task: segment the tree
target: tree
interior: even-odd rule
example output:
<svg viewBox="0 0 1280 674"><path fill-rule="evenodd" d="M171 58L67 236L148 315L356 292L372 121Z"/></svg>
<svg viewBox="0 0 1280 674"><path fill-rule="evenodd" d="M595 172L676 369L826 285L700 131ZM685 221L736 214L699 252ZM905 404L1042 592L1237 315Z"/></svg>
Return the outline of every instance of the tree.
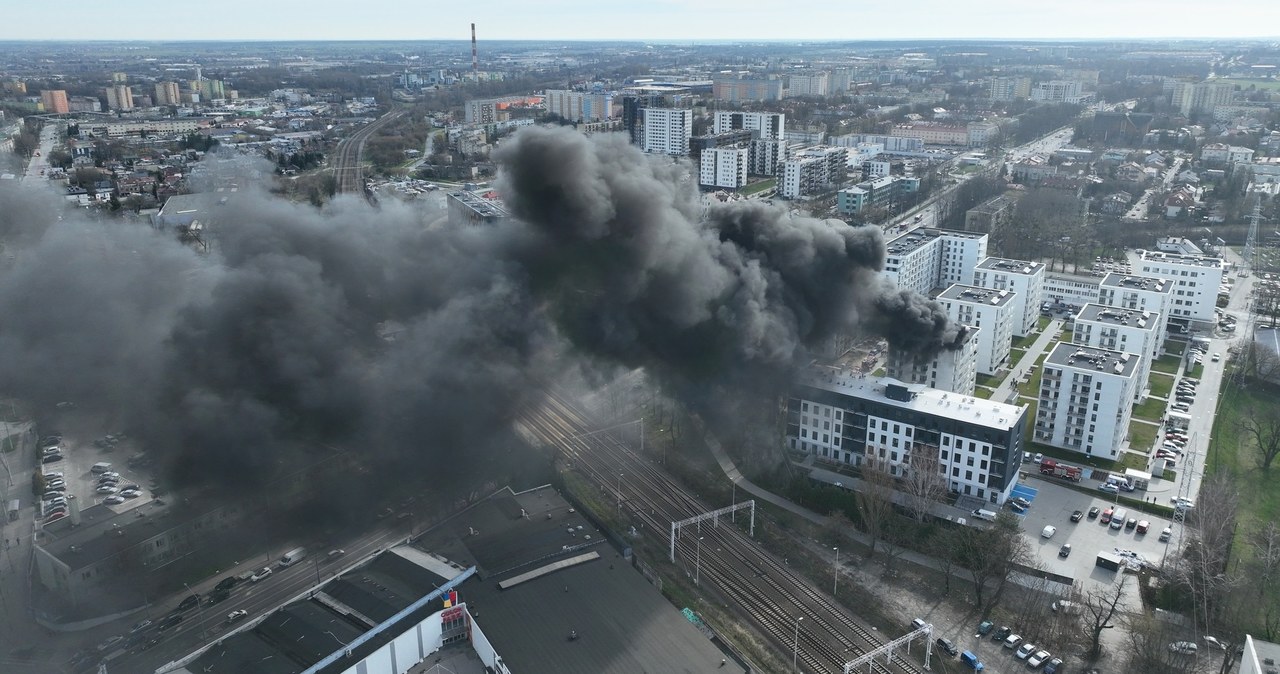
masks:
<svg viewBox="0 0 1280 674"><path fill-rule="evenodd" d="M1256 597L1260 602L1257 618L1261 621L1265 638L1270 641L1280 632L1280 603L1276 599L1276 584L1280 582L1280 525L1273 521L1269 521L1259 529L1251 531L1246 536L1251 552L1251 571L1249 575L1257 580Z"/></svg>
<svg viewBox="0 0 1280 674"><path fill-rule="evenodd" d="M1255 447L1258 466L1264 471L1268 471L1276 457L1280 455L1280 412L1272 405L1250 406L1239 419L1238 428Z"/></svg>
<svg viewBox="0 0 1280 674"><path fill-rule="evenodd" d="M893 513L894 478L891 472L892 466L888 462L868 455L861 463L860 472L860 480L856 494L863 530L871 537L871 544L868 551L868 557L874 556L877 548L877 542L883 539L886 528L891 525Z"/></svg>
<svg viewBox="0 0 1280 674"><path fill-rule="evenodd" d="M909 455L907 469L902 481L903 491L906 497L906 508L913 518L923 523L930 512L933 504L942 501L947 493L947 485L939 471L938 447L915 443Z"/></svg>
<svg viewBox="0 0 1280 674"><path fill-rule="evenodd" d="M1019 565L1026 566L1033 559L1029 544L1021 533L1020 523L1017 517L1007 512L1001 512L992 526L988 528L966 528L960 537L957 549L959 563L967 569L973 582L976 602L982 612L987 609L986 600L992 605L998 602L1011 572ZM995 582L993 594L987 595L987 585Z"/></svg>
<svg viewBox="0 0 1280 674"><path fill-rule="evenodd" d="M1178 633L1173 626L1159 618L1143 612L1137 612L1130 615L1127 621L1127 630L1129 645L1124 670L1128 674L1188 674L1195 669L1195 658L1175 654L1169 648L1169 644L1178 639Z"/></svg>
<svg viewBox="0 0 1280 674"><path fill-rule="evenodd" d="M1090 640L1090 660L1097 660L1102 653L1101 638L1103 630L1114 627L1112 622L1116 615L1129 579L1128 575L1120 574L1120 582L1109 586L1096 585L1081 598L1081 620Z"/></svg>

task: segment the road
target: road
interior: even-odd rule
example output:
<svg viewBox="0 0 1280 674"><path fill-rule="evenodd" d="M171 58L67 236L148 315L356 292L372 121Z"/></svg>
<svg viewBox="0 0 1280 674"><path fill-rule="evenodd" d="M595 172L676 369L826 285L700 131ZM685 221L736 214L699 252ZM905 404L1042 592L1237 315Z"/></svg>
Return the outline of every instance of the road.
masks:
<svg viewBox="0 0 1280 674"><path fill-rule="evenodd" d="M1134 220L1141 220L1146 219L1151 200L1168 190L1184 161L1180 156L1163 175L1161 182L1157 185L1147 188L1131 208L1123 217L1123 219Z"/></svg>
<svg viewBox="0 0 1280 674"><path fill-rule="evenodd" d="M407 109L397 108L365 126L338 143L331 157L330 168L337 178L337 192L342 193L357 193L364 194L364 177L363 154L365 142L380 128L406 114Z"/></svg>
<svg viewBox="0 0 1280 674"><path fill-rule="evenodd" d="M63 131L63 127L60 123L48 122L42 128L40 136L40 144L37 153L32 156L22 177L24 182L30 186L46 184L45 174L49 168L47 158L54 148Z"/></svg>
<svg viewBox="0 0 1280 674"><path fill-rule="evenodd" d="M738 526L722 521L718 527L709 522L680 536L676 546L676 561L693 583L725 604L731 604L754 628L767 637L781 660L790 654L799 664L799 672L840 672L844 664L884 641L854 616L787 566L787 562L760 548L741 528L748 512L737 513ZM636 454L631 447L594 426L583 411L552 392L542 406L523 415L520 423L526 433L561 451L575 470L601 487L610 499L614 497L632 525L656 547L664 550L669 544L670 524L729 504L706 504L684 490L647 457ZM914 663L895 657L892 670L879 661L872 670L879 672L922 672Z"/></svg>

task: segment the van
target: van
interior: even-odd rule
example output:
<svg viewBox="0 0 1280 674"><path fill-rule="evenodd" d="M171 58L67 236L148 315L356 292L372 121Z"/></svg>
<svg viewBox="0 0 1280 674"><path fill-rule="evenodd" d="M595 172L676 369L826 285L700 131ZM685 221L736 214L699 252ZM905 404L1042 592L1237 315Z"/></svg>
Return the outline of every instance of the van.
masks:
<svg viewBox="0 0 1280 674"><path fill-rule="evenodd" d="M967 667L976 671L982 671L986 668L984 665L974 653L966 650L961 653L960 658L961 662Z"/></svg>
<svg viewBox="0 0 1280 674"><path fill-rule="evenodd" d="M104 473L110 471L112 464L108 462L100 462L94 464L91 468L91 473L95 474L99 474Z"/></svg>
<svg viewBox="0 0 1280 674"><path fill-rule="evenodd" d="M1120 529L1125 526L1127 518L1127 509L1120 509L1113 514L1110 521L1110 527L1113 529Z"/></svg>
<svg viewBox="0 0 1280 674"><path fill-rule="evenodd" d="M279 560L279 566L284 567L288 567L298 562L306 556L306 552L305 548L298 547L287 552Z"/></svg>
<svg viewBox="0 0 1280 674"><path fill-rule="evenodd" d="M1168 542L1172 535L1172 529L1169 527L1165 527L1162 531L1159 537L1159 542Z"/></svg>
<svg viewBox="0 0 1280 674"><path fill-rule="evenodd" d="M972 514L975 518L993 522L996 520L997 514L989 510L979 509L973 511Z"/></svg>

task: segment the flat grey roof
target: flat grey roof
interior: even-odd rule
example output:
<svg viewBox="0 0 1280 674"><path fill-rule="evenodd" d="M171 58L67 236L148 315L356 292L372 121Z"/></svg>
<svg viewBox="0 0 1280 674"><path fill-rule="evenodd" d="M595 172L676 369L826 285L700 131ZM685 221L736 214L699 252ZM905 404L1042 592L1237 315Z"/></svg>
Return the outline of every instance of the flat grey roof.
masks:
<svg viewBox="0 0 1280 674"><path fill-rule="evenodd" d="M1084 370L1091 370L1106 374L1130 376L1136 373L1140 355L1099 348L1066 343L1058 343L1045 359L1045 365L1053 365Z"/></svg>
<svg viewBox="0 0 1280 674"><path fill-rule="evenodd" d="M954 393L918 385L909 385L892 378L863 376L831 367L815 367L810 369L797 381L800 385L876 402L891 406L996 429L1009 430L1019 423L1024 407ZM886 387L891 385L904 386L913 394L908 402L886 396Z"/></svg>
<svg viewBox="0 0 1280 674"><path fill-rule="evenodd" d="M1016 293L1007 289L999 290L969 285L953 284L938 295L937 299L942 299L994 306L1001 306L1011 303Z"/></svg>
<svg viewBox="0 0 1280 674"><path fill-rule="evenodd" d="M930 228L922 228L907 232L889 241L886 246L889 255L899 256L907 254L944 235L955 238L978 239L988 236L984 233L970 232Z"/></svg>
<svg viewBox="0 0 1280 674"><path fill-rule="evenodd" d="M1109 272L1101 279L1100 287L1112 287L1166 293L1170 293L1172 289L1172 283L1167 279L1145 276L1138 276L1113 272Z"/></svg>
<svg viewBox="0 0 1280 674"><path fill-rule="evenodd" d="M1160 251L1145 250L1140 258L1147 262L1179 264L1209 268L1222 268L1222 259L1204 256L1184 255Z"/></svg>
<svg viewBox="0 0 1280 674"><path fill-rule="evenodd" d="M988 257L979 262L977 269L996 271L1021 274L1033 274L1044 269L1045 265L1041 262L992 257Z"/></svg>
<svg viewBox="0 0 1280 674"><path fill-rule="evenodd" d="M39 546L75 571L103 560L186 521L178 517L171 507L154 500L130 510L116 512L101 504L90 505L80 512L80 525L72 525L71 517L63 518L43 528ZM190 520L203 513L191 513Z"/></svg>
<svg viewBox="0 0 1280 674"><path fill-rule="evenodd" d="M1099 322L1119 326L1125 326L1146 329L1156 329L1159 321L1159 312L1124 309L1093 303L1088 303L1077 312L1075 319L1080 320Z"/></svg>

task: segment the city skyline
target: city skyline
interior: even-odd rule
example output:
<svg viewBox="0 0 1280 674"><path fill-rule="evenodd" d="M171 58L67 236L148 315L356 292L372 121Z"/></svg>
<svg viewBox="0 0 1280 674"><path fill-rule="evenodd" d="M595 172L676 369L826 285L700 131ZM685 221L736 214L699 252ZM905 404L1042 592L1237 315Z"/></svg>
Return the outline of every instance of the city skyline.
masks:
<svg viewBox="0 0 1280 674"><path fill-rule="evenodd" d="M837 7L811 0L783 4L746 0L659 0L643 5L604 6L583 0L551 0L535 5L509 0L493 0L481 12L472 7L406 6L386 0L368 0L354 13L349 5L327 0L305 3L250 3L243 0L228 0L195 21L173 21L172 14L155 12L153 3L123 0L104 21L66 22L64 6L29 2L9 9L0 40L426 40L469 39L469 24L476 22L483 40L620 40L681 42L750 41L795 41L985 39L1075 39L1262 38L1271 25L1248 17L1266 17L1274 8L1264 0L1239 0L1226 12L1211 12L1202 4L1181 0L1111 3L1100 0L1080 0L1069 7L998 0L970 4L928 0L910 4Z"/></svg>

